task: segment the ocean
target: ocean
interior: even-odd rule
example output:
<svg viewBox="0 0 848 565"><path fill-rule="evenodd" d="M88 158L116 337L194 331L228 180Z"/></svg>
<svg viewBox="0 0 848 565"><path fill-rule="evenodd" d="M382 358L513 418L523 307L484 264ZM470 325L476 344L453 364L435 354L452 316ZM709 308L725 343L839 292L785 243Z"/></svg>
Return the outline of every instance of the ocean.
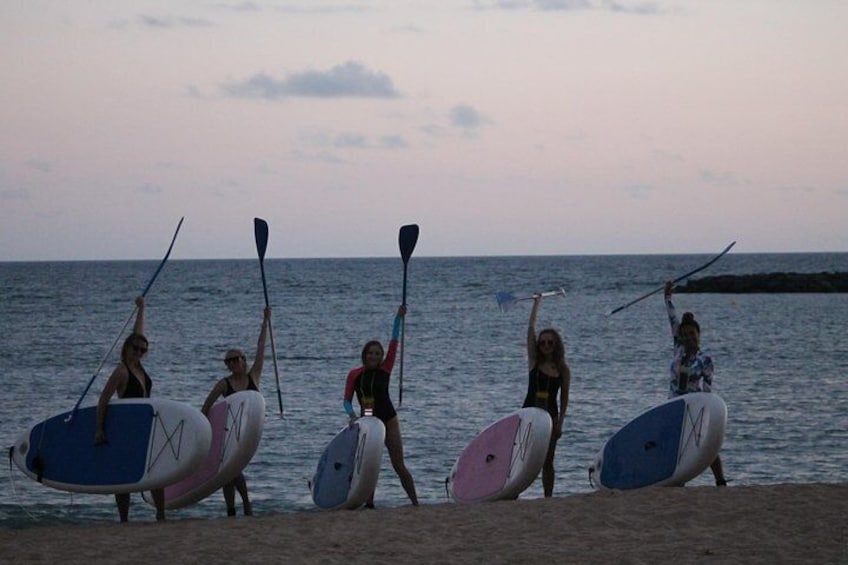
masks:
<svg viewBox="0 0 848 565"><path fill-rule="evenodd" d="M628 420L666 398L666 374L672 347L661 292L610 317L609 311L708 261L710 255L601 256L459 257L412 257L408 266L408 315L406 320L402 405L398 408L406 458L422 504L446 503L445 478L465 445L487 425L520 406L526 391L526 327L531 301L520 301L506 313L499 310L494 293L504 291L522 295L564 288L565 296L544 299L536 327L554 327L563 335L573 376L568 414L557 452L555 497L591 492L587 468L606 439ZM848 294L686 294L674 295L678 311L693 310L702 327L702 346L711 352L716 366L714 390L727 402L729 416L722 457L730 486L785 483L846 482L848 474ZM261 384L268 408L261 447L245 472L256 514L317 511L307 486L325 444L348 422L341 402L347 371L358 363L361 346L370 339L388 340L394 313L401 300L403 264L400 258L264 260L278 364L276 376L269 342ZM121 330L159 261L0 263L0 441L6 447L35 422L74 406L93 377L93 384L82 404L94 403L117 361L120 345L106 358L112 344L127 335ZM143 363L154 381L153 394L199 406L214 383L226 374L222 356L229 347L243 348L252 359L265 302L258 261L254 260L170 260L147 295L146 330L151 348ZM113 496L64 493L31 481L10 462L0 482L0 528L117 521ZM749 254L731 252L700 275L848 270L847 253ZM409 502L385 456L376 496L376 506L400 506ZM224 517L223 497L217 493L192 507L168 512L169 519ZM131 521L153 521L154 510L134 494ZM398 402L399 366L392 375L392 397ZM713 485L709 470L689 485ZM538 480L521 497L542 497ZM284 408L281 419L277 395L277 378Z"/></svg>

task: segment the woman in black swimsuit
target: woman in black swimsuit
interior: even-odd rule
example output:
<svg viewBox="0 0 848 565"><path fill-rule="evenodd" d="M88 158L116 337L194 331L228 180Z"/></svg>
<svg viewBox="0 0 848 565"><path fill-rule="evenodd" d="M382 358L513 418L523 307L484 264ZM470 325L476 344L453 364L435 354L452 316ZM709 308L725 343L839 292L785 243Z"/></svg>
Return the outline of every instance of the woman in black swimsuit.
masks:
<svg viewBox="0 0 848 565"><path fill-rule="evenodd" d="M537 313L542 299L541 295L535 294L529 322L527 336L527 346L529 377L528 388L523 407L537 407L547 410L552 419L553 426L551 439L542 471L542 480L545 497L551 497L553 493L555 474L553 466L557 441L562 436L562 427L568 403L571 374L570 369L566 363L562 338L557 331L551 328L542 330L537 337L535 327ZM559 395L559 407L557 401Z"/></svg>
<svg viewBox="0 0 848 565"><path fill-rule="evenodd" d="M231 349L226 352L224 359L225 364L231 372L229 376L219 380L207 396L201 411L206 415L216 400L221 396L225 397L237 392L248 390L259 391L259 384L264 361L266 337L272 310L266 306L253 364L248 371L245 353L238 349ZM235 492L237 489L241 497L245 516L252 516L252 508L249 499L245 476L241 472L237 477L223 487L223 492L228 516L236 516L235 501Z"/></svg>
<svg viewBox="0 0 848 565"><path fill-rule="evenodd" d="M117 393L118 398L150 398L152 382L141 364L141 358L148 352L149 343L143 332L144 324L144 298L140 296L136 300L136 317L132 334L125 339L121 352L121 361L109 377L100 396L97 409L95 433L95 445L108 441L104 425L110 399ZM121 522L127 522L130 503L130 493L122 493L115 496ZM154 489L151 493L156 509L156 520L165 520L164 501L164 489Z"/></svg>

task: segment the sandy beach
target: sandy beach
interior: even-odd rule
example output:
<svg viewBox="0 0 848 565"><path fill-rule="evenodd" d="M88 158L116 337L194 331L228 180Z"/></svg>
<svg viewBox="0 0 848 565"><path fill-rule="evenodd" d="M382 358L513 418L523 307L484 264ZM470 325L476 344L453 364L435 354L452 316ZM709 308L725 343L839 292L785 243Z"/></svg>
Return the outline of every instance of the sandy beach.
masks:
<svg viewBox="0 0 848 565"><path fill-rule="evenodd" d="M848 484L769 485L768 486L660 488L470 505L443 504L351 511L268 514L248 518L172 519L164 523L147 522L40 527L0 532L0 563L154 563L217 563L248 562L337 563L693 563L848 563Z"/></svg>

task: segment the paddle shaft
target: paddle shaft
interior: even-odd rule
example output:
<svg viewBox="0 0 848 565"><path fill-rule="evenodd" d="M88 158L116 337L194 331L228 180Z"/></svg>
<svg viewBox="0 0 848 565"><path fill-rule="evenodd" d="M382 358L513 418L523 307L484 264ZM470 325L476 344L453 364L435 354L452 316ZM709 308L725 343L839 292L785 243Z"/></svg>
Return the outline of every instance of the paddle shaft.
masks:
<svg viewBox="0 0 848 565"><path fill-rule="evenodd" d="M419 234L419 228L417 224L403 225L399 231L398 239L400 252L403 264L402 306L406 306L407 300L408 263L416 245ZM399 386L398 407L402 406L403 390L404 348L405 328L405 317L401 322L400 345Z"/></svg>
<svg viewBox="0 0 848 565"><path fill-rule="evenodd" d="M264 258L267 247L268 235L268 227L267 222L259 218L254 219L255 236L265 303L266 308L270 307L267 285L264 267ZM271 320L269 317L268 324L268 330L270 337L271 344L272 358L274 368L279 409L281 419L284 413L280 385L275 342Z"/></svg>
<svg viewBox="0 0 848 565"><path fill-rule="evenodd" d="M673 285L685 279L686 279L695 274L702 271L710 266L723 256L735 245L736 241L733 241L720 253L704 264L695 269L684 274L671 281ZM664 285L640 297L635 299L630 302L611 311L608 315L612 315L664 290L665 286Z"/></svg>
<svg viewBox="0 0 848 565"><path fill-rule="evenodd" d="M138 310L138 306L135 306L132 312L125 322L113 343L101 361L67 419L66 422L70 422L76 413L82 401L87 394L100 371L119 341L129 323ZM142 292L141 296L145 298L169 257L185 217L181 217L166 253Z"/></svg>

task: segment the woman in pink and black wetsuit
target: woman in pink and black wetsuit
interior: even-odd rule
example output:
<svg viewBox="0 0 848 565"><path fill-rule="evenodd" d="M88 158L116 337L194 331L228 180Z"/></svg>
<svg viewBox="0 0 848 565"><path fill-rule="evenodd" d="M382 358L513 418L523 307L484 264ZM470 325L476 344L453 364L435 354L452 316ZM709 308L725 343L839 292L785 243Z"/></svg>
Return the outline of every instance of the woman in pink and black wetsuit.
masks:
<svg viewBox="0 0 848 565"><path fill-rule="evenodd" d="M406 313L406 307L402 305L398 310L394 322L391 340L385 358L383 347L379 341L369 341L362 349L361 357L363 365L351 370L347 377L344 398L344 408L353 423L357 417L352 404L352 399L355 392L360 406L360 415L373 415L385 423L386 431L385 444L388 450L393 467L400 479L402 485L413 505L419 505L413 478L404 463L403 446L399 421L389 394L390 375L394 364L398 346L398 338L403 317ZM373 492L365 506L374 508Z"/></svg>

